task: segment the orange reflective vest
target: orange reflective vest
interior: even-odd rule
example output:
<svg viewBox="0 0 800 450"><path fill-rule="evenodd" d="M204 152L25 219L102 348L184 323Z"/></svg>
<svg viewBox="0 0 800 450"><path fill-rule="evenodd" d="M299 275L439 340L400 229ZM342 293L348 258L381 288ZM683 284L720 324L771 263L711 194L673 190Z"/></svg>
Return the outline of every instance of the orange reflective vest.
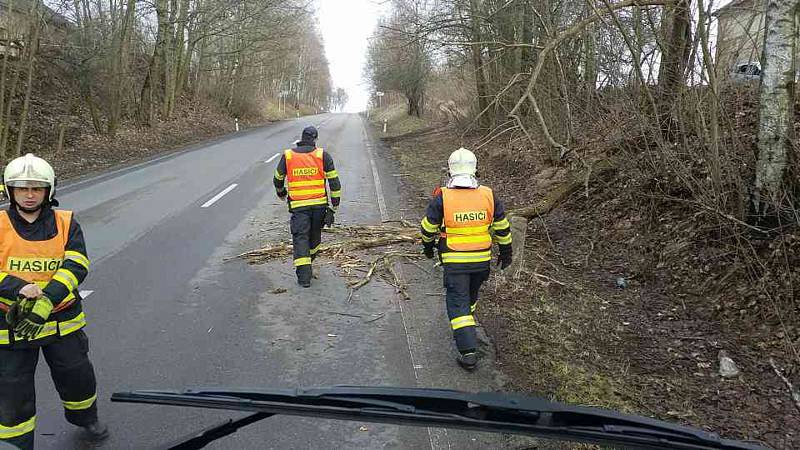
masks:
<svg viewBox="0 0 800 450"><path fill-rule="evenodd" d="M286 178L290 209L306 206L323 205L328 204L325 182L325 177L323 157L323 148L317 148L313 152L305 153L296 152L290 149L284 151L286 165Z"/></svg>
<svg viewBox="0 0 800 450"><path fill-rule="evenodd" d="M444 229L441 235L445 240L446 250L441 255L443 263L471 263L489 261L491 257L492 238L489 230L493 222L494 210L494 201L492 189L481 185L476 189L458 189L442 188L444 216L443 221Z"/></svg>
<svg viewBox="0 0 800 450"><path fill-rule="evenodd" d="M78 283L77 279L71 280L75 276L65 270L59 271L64 260L72 216L72 211L55 210L57 233L53 238L43 241L27 241L17 234L6 211L0 211L0 271L0 281L7 276L11 275L44 288L51 280L66 277L61 283L75 287L60 304L55 305L50 317L51 321L47 322L42 331L35 339L39 339L57 334L62 336L78 330L85 325L85 319L81 308L75 308L71 311L59 315L55 313L66 310L78 300L75 294ZM10 343L7 326L4 320L0 329L0 345ZM0 298L0 310L6 311L17 299Z"/></svg>

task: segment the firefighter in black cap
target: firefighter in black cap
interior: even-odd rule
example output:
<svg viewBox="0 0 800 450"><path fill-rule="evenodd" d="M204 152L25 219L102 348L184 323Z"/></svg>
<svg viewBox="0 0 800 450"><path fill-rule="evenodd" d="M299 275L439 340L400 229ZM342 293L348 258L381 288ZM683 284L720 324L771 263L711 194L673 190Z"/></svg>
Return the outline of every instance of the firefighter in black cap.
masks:
<svg viewBox="0 0 800 450"><path fill-rule="evenodd" d="M293 260L299 285L306 287L311 286L312 270L311 265L319 250L323 225L331 227L334 222L334 214L340 203L341 185L331 154L316 145L318 134L316 127L308 126L303 130L301 138L294 148L285 150L276 168L273 181L279 198L287 201L291 215L290 226L293 242Z"/></svg>

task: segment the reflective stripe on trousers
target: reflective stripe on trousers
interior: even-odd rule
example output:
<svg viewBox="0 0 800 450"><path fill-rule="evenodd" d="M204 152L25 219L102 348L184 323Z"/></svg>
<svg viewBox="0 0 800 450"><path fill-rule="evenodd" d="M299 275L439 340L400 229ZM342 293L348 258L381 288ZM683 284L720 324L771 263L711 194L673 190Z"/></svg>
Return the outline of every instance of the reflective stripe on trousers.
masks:
<svg viewBox="0 0 800 450"><path fill-rule="evenodd" d="M298 268L303 266L310 265L320 246L326 208L322 207L313 207L291 213L290 228L292 234L293 252L293 265Z"/></svg>
<svg viewBox="0 0 800 450"><path fill-rule="evenodd" d="M6 426L0 423L0 439L5 440L12 438L14 438L33 431L35 429L36 415L25 421L15 425Z"/></svg>
<svg viewBox="0 0 800 450"><path fill-rule="evenodd" d="M94 370L88 356L88 338L79 330L64 337L57 338L41 347L19 348L0 348L0 395L0 439L23 448L33 448L33 430L35 426L35 371L41 350L49 367L53 381L64 406L64 410L67 421L77 426L86 426L97 421L96 386Z"/></svg>
<svg viewBox="0 0 800 450"><path fill-rule="evenodd" d="M444 282L446 289L446 307L451 327L459 352L466 353L476 350L477 345L476 322L472 313L478 300L478 293L481 285L489 276L489 270L471 273L455 273L449 272L446 267L444 277Z"/></svg>

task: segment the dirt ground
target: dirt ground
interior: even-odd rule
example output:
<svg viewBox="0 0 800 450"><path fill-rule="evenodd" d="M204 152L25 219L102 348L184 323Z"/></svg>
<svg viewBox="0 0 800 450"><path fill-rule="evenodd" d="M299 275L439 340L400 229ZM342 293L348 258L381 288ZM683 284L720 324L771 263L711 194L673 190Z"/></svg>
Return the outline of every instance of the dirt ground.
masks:
<svg viewBox="0 0 800 450"><path fill-rule="evenodd" d="M756 440L778 449L800 448L800 414L783 382L770 361L797 386L800 375L791 371L793 344L786 338L795 334L794 324L781 324L764 312L770 305L747 289L751 282L743 266L725 266L721 250L702 244L708 230L702 217L673 205L658 205L657 221L651 211L643 211L624 174L613 172L572 195L561 207L529 222L524 269L516 279L496 275L485 285L483 306L478 315L495 348L499 364L514 390L534 393L562 401L605 407L700 427L729 438ZM418 199L420 215L432 189L442 181L448 153L462 145L470 148L471 141L443 127L407 124L384 136L403 172L399 175L408 194ZM512 208L526 206L565 180L565 169L538 167L534 160L494 149L491 157L486 149L479 151L479 176ZM732 358L741 374L726 379L719 374L721 351ZM789 235L790 248L800 247Z"/></svg>

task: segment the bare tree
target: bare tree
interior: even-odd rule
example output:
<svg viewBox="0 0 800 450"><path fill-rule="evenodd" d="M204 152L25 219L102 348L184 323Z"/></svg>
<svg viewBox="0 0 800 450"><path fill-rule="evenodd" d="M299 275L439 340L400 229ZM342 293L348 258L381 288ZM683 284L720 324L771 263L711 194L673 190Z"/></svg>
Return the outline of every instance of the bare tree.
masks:
<svg viewBox="0 0 800 450"><path fill-rule="evenodd" d="M408 115L422 116L423 112L426 84L431 73L432 66L428 40L419 31L419 25L425 21L423 7L420 1L403 1L397 0L392 17L381 23L373 36L368 49L367 68L367 76L376 90L393 90L401 93L406 97Z"/></svg>
<svg viewBox="0 0 800 450"><path fill-rule="evenodd" d="M787 179L787 166L794 136L794 89L796 72L797 24L798 2L794 0L767 0L766 9L764 52L764 59L760 92L760 101L758 139L758 156L753 203L757 214L764 214L783 202L782 197L787 191L790 183Z"/></svg>

